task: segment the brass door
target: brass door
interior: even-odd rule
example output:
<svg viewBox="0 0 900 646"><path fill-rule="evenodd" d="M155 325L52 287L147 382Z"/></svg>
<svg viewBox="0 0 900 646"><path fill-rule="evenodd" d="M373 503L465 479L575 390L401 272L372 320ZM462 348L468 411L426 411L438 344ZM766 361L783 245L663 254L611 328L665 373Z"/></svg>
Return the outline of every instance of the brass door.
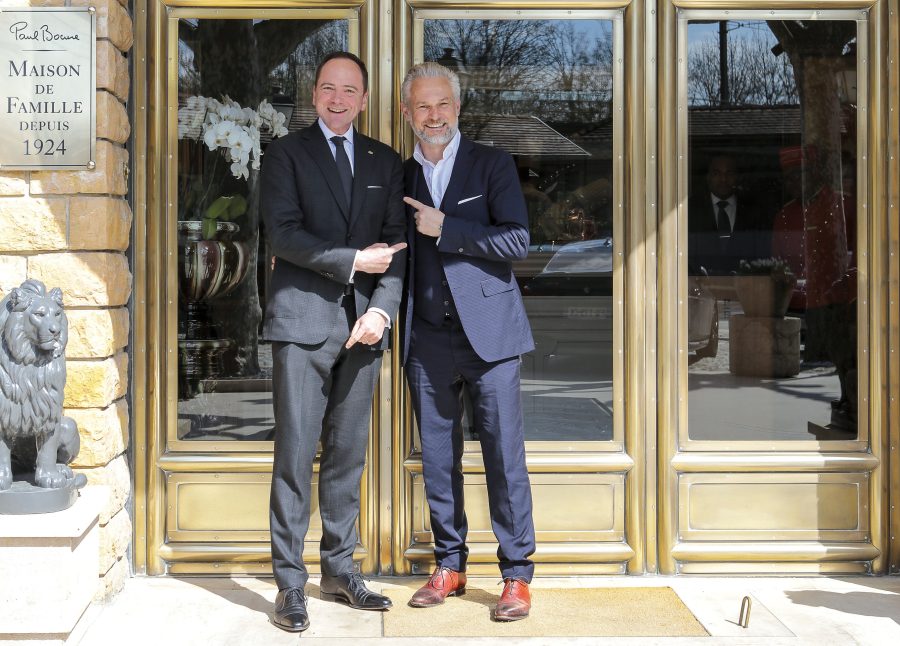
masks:
<svg viewBox="0 0 900 646"><path fill-rule="evenodd" d="M557 2L390 0L231 2L137 0L134 78L135 346L134 355L135 571L149 573L265 573L270 571L267 521L272 421L265 343L254 336L266 294L268 257L258 223L254 133L232 155L227 133L218 140L206 113L225 114L224 95L257 113L261 148L284 127L292 131L314 119L308 94L316 59L337 47L359 53L370 69L370 98L358 128L410 155L414 141L399 112L399 83L410 64L430 59L455 68L462 80L462 133L513 154L529 208L531 251L515 269L538 346L522 362L527 457L534 495L538 574L737 572L883 572L889 536L884 458L898 405L888 392L898 333L889 331L888 312L896 312L896 269L890 270L889 250L897 251L888 178L889 107L897 107L896 75L886 63L886 2L840 9L801 0L791 11L775 1L727 11L711 2ZM787 313L800 323L774 324L752 344L734 342L735 328L747 319L731 275L695 263L697 214L690 198L709 191L714 159L728 152L736 195L758 199L769 258L779 219L788 219L784 165L813 142L845 217L838 265L856 300L822 302L831 313L812 324L804 302ZM431 566L431 543L416 430L397 353L387 352L375 397L357 552L363 572L387 574L422 573ZM468 427L464 463L472 572L494 574L496 558L477 439ZM830 26L828 57L791 49L790 28L814 22ZM734 74L755 61L795 89L748 94ZM744 374L730 360L772 364L778 335L787 337L794 374ZM816 327L847 336L840 359L833 348L813 355ZM318 529L314 518L305 551L316 569ZM811 276L804 266L795 268L808 297ZM699 72L724 50L729 63ZM803 75L828 81L795 88ZM849 365L856 373L842 389Z"/></svg>
<svg viewBox="0 0 900 646"><path fill-rule="evenodd" d="M887 7L833 9L806 2L803 9L724 9L698 1L684 8L664 2L659 20L660 206L657 216L660 243L659 426L660 571L667 573L836 573L884 572L886 542L884 445L887 407L881 363L888 340L882 316L888 265L882 241L886 228L885 187L877 180L887 159L875 149L886 128L883 57L878 40ZM693 352L694 300L706 298L717 308L718 348Z"/></svg>
<svg viewBox="0 0 900 646"><path fill-rule="evenodd" d="M268 287L271 259L259 211L259 163L267 142L312 123L315 116L310 99L317 59L331 50L353 50L369 61L377 58L369 3L283 2L280 8L254 9L236 4L212 9L201 3L148 3L151 58L149 85L153 99L147 102L150 145L148 243L150 298L148 334L154 343L148 390L153 393L147 423L151 440L146 475L147 528L146 570L151 573L269 572L268 506L274 427L271 391L271 346L259 336ZM378 446L382 424L382 406L375 406L367 469L364 474L357 558L366 572L378 571ZM373 109L360 118L359 129L372 133L379 113L378 66L371 73ZM321 527L315 503L305 550L316 561Z"/></svg>
<svg viewBox="0 0 900 646"><path fill-rule="evenodd" d="M450 3L404 2L399 17L400 42L412 43L399 62L398 79L413 62L436 61L457 71L461 84L460 132L469 139L508 151L515 160L529 212L530 250L527 260L513 264L537 347L523 357L521 370L527 458L531 480L537 541L536 570L539 574L616 573L644 570L641 530L644 463L638 409L626 406L626 392L642 397L625 379L626 257L629 237L623 158L634 142L626 142L624 110L625 16L623 9L600 3L593 10L541 2L523 9L520 3L499 1L461 10ZM403 402L404 422L396 428L393 440L393 572L422 574L433 566L431 537L415 421ZM480 446L466 415L464 469L470 572L495 574L497 546L491 528ZM405 154L412 154L411 133L395 114L395 127ZM626 432L629 414L636 432Z"/></svg>

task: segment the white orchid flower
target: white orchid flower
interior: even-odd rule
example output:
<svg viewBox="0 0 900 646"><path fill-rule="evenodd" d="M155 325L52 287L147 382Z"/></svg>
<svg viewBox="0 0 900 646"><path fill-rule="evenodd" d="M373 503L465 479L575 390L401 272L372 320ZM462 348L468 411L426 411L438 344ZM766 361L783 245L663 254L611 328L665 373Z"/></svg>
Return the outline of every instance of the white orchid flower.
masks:
<svg viewBox="0 0 900 646"><path fill-rule="evenodd" d="M209 128L204 132L203 139L204 143L205 143L210 151L214 151L218 146L217 140L217 136L216 132L214 128Z"/></svg>
<svg viewBox="0 0 900 646"><path fill-rule="evenodd" d="M246 166L239 163L240 162L235 162L231 164L230 169L234 177L239 178L243 177L245 179L249 179L249 172Z"/></svg>
<svg viewBox="0 0 900 646"><path fill-rule="evenodd" d="M226 95L221 100L197 95L187 98L184 105L178 112L178 138L200 138L210 151L218 150L230 163L231 173L237 178L249 179L250 169L259 170L262 153L260 138L260 128L272 131L273 138L288 135L284 115L278 111L266 100L261 101L257 109L245 108Z"/></svg>

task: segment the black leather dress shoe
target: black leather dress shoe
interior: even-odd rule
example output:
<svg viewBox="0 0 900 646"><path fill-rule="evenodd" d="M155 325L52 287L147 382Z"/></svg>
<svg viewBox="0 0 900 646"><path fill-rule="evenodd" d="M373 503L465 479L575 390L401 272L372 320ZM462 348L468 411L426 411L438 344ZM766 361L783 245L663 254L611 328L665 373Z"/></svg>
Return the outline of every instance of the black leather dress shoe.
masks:
<svg viewBox="0 0 900 646"><path fill-rule="evenodd" d="M301 632L309 628L309 619L306 604L306 598L301 588L287 588L276 593L275 610L272 621L278 627L289 632Z"/></svg>
<svg viewBox="0 0 900 646"><path fill-rule="evenodd" d="M363 578L359 573L348 573L332 577L323 573L320 584L320 598L324 600L339 602L356 609L382 611L392 607L392 603L389 598L369 590L365 585Z"/></svg>

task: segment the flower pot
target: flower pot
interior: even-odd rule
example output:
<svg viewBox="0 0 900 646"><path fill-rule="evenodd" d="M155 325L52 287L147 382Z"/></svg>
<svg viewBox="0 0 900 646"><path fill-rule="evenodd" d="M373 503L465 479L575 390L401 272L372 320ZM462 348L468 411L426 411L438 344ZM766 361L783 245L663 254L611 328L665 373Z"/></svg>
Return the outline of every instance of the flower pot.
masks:
<svg viewBox="0 0 900 646"><path fill-rule="evenodd" d="M203 240L201 234L201 221L178 221L179 256L179 290L183 298L189 301L207 301L227 294L239 284L245 275L249 266L249 249L244 242L230 240L240 228L232 222L218 222L216 238L212 240Z"/></svg>
<svg viewBox="0 0 900 646"><path fill-rule="evenodd" d="M785 316L797 280L792 277L786 280L781 277L777 280L767 275L737 275L734 279L736 293L745 315L752 317L769 317L780 318Z"/></svg>

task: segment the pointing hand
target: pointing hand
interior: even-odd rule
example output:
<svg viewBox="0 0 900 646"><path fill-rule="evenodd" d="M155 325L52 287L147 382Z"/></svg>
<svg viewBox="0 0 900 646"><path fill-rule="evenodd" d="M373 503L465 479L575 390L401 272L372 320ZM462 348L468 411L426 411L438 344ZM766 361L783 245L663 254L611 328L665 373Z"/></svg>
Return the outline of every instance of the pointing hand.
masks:
<svg viewBox="0 0 900 646"><path fill-rule="evenodd" d="M444 213L434 207L430 207L410 197L404 197L404 202L416 209L414 216L417 230L424 235L432 237L440 237L442 230L442 225L445 217Z"/></svg>
<svg viewBox="0 0 900 646"><path fill-rule="evenodd" d="M404 242L397 243L391 246L380 242L369 246L358 253L354 265L354 270L372 274L380 274L385 272L389 267L394 254L406 248L407 244Z"/></svg>

